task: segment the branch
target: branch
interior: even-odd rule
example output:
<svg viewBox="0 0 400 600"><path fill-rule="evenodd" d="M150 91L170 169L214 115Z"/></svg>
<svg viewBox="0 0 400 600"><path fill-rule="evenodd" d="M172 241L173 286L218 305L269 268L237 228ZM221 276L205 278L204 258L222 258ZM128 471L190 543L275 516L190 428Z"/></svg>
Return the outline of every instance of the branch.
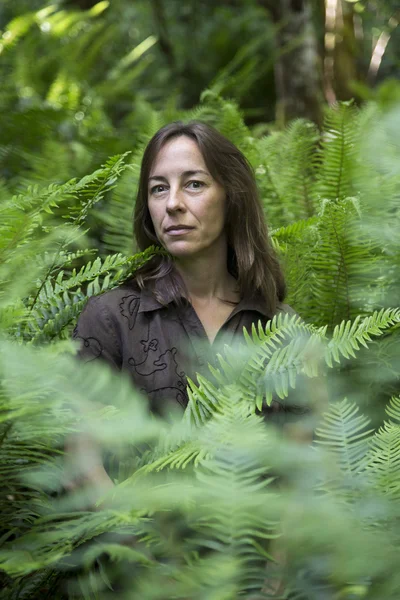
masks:
<svg viewBox="0 0 400 600"><path fill-rule="evenodd" d="M371 83L375 80L383 58L385 52L393 31L398 26L399 22L399 15L391 17L388 22L388 30L382 31L375 45L372 55L367 76L368 83Z"/></svg>

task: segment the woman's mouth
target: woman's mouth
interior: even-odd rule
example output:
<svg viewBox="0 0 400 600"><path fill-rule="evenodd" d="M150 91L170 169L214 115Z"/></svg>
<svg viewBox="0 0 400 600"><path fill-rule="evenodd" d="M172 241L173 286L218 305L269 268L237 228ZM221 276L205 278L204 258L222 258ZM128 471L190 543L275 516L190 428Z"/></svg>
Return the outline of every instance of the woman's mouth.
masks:
<svg viewBox="0 0 400 600"><path fill-rule="evenodd" d="M191 227L176 227L172 228L171 228L166 231L167 234L173 236L181 235L185 234L189 232L194 228Z"/></svg>

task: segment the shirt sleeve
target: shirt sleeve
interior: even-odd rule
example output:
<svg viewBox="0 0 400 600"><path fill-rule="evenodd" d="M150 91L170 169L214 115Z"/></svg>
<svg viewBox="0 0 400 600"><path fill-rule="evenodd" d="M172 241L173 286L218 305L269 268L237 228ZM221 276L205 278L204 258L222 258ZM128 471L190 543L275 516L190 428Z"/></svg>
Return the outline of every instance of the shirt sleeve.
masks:
<svg viewBox="0 0 400 600"><path fill-rule="evenodd" d="M121 357L121 352L118 333L115 325L112 320L110 313L101 296L93 296L88 301L79 317L72 336L76 340L81 343L77 355L77 357L86 363L99 359L106 362L116 369L120 370L122 362Z"/></svg>

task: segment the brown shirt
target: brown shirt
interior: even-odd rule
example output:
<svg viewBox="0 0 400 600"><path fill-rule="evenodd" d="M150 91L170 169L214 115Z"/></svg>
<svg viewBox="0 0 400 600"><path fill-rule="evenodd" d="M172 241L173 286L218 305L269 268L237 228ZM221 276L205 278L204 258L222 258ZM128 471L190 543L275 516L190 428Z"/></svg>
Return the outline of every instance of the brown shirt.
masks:
<svg viewBox="0 0 400 600"><path fill-rule="evenodd" d="M73 337L81 342L79 356L86 362L102 359L117 369L129 371L136 388L149 396L151 409L158 413L164 413L167 404L172 400L185 407L188 401L186 376L196 381L196 372L211 378L207 363L215 364L216 353L222 351L225 343L231 347L244 341L243 326L250 332L252 324L261 321L263 327L271 317L267 312L261 298L244 298L234 307L211 345L200 320L191 304L185 300L185 306L181 309L171 298L166 306L161 305L148 289L141 290L133 280L117 288L98 296L91 297L82 312L73 333ZM294 312L286 305L280 305L279 309L285 312Z"/></svg>

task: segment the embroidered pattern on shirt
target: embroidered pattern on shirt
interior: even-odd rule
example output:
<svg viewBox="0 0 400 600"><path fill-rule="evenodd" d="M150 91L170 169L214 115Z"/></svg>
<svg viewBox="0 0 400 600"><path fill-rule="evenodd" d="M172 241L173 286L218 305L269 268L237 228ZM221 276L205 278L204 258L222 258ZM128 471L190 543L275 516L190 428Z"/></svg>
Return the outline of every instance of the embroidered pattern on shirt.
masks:
<svg viewBox="0 0 400 600"><path fill-rule="evenodd" d="M136 295L132 294L127 296L124 296L119 304L120 313L128 322L128 326L131 331L135 324L140 303L140 297Z"/></svg>
<svg viewBox="0 0 400 600"><path fill-rule="evenodd" d="M161 391L175 391L177 400L182 406L186 406L187 402L186 387L186 375L184 371L180 371L176 358L179 351L175 346L167 348L163 351L159 339L150 335L151 323L148 319L147 326L147 334L145 338L140 340L143 353L142 359L138 360L131 356L127 362L133 369L136 374L142 377L149 377L155 375L152 388L146 389L146 393L150 396ZM165 372L172 374L171 386L157 385L158 379L161 384L163 377L158 378L155 374ZM120 305L122 316L126 305L122 301ZM129 305L131 308L132 304L129 300Z"/></svg>
<svg viewBox="0 0 400 600"><path fill-rule="evenodd" d="M104 349L102 345L99 340L95 337L84 337L79 335L78 327L76 326L74 327L72 338L82 340L84 348L89 349L92 355L92 358L88 358L85 362L90 362L98 358L102 355Z"/></svg>

